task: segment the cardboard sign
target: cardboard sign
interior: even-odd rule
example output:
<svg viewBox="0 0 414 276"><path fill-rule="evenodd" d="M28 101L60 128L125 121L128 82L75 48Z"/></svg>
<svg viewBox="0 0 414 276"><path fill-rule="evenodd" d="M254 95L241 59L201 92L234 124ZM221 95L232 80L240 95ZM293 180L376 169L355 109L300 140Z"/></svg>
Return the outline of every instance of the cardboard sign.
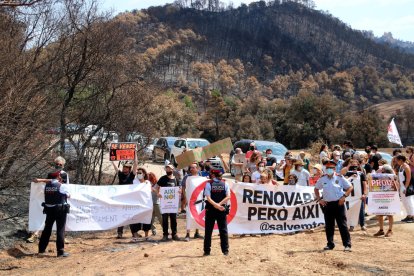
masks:
<svg viewBox="0 0 414 276"><path fill-rule="evenodd" d="M178 187L160 187L160 193L162 197L161 196L160 203L160 210L162 214L172 213L175 214L178 212L179 206L179 198L180 198L179 194L180 188Z"/></svg>
<svg viewBox="0 0 414 276"><path fill-rule="evenodd" d="M110 161L120 161L131 160L135 160L136 147L136 143L111 143L110 146Z"/></svg>
<svg viewBox="0 0 414 276"><path fill-rule="evenodd" d="M197 148L193 150L187 151L181 154L176 157L176 161L178 165L177 168L180 169L184 168L188 166L194 162L199 162L215 156L217 156L223 153L229 153L233 148L233 146L230 137L225 139L221 140L201 148Z"/></svg>
<svg viewBox="0 0 414 276"><path fill-rule="evenodd" d="M392 174L371 174L371 178L368 180L369 184L368 205L368 213L375 215L396 215L400 213L400 200L397 188L398 182L397 177Z"/></svg>

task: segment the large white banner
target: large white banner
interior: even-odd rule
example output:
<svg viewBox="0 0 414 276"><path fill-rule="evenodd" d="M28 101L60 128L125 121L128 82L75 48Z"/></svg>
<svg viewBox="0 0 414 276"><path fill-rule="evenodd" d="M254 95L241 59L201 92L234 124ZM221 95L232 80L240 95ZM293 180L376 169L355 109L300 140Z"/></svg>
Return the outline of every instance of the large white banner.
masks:
<svg viewBox="0 0 414 276"><path fill-rule="evenodd" d="M67 201L71 205L70 212L67 217L66 231L85 231L106 230L134 223L143 223L147 224L151 223L153 205L152 201L150 185L142 185L138 184L130 185L96 186L68 184L68 190L71 196ZM44 226L45 216L41 205L44 200L44 188L45 184L36 183L32 183L31 188L29 212L29 231L42 230Z"/></svg>
<svg viewBox="0 0 414 276"><path fill-rule="evenodd" d="M160 187L160 196L161 194L160 203L160 208L161 214L173 213L177 213L179 208L179 200L180 198L179 194L180 188L178 187Z"/></svg>
<svg viewBox="0 0 414 276"><path fill-rule="evenodd" d="M351 226L356 227L358 224L361 207L362 202L361 201L362 193L361 178L359 174L354 174L353 176L347 177L347 179L353 186L353 190L351 194L346 198L346 204L347 210L346 214L347 218L348 226Z"/></svg>
<svg viewBox="0 0 414 276"><path fill-rule="evenodd" d="M229 185L231 190L230 213L227 217L228 227L229 233L236 234L281 233L300 231L311 229L324 225L324 219L322 211L319 204L315 202L314 187L292 186L281 185L277 186L235 182L226 180ZM207 179L203 177L193 176L187 178L186 187L186 193L188 201L187 220L187 229L204 229L205 223L205 201L203 192L206 184L209 185Z"/></svg>
<svg viewBox="0 0 414 276"><path fill-rule="evenodd" d="M397 185L399 185L396 175L392 174L372 174L369 180L368 208L368 213L375 215L396 215L400 214L400 201L399 194L397 189Z"/></svg>

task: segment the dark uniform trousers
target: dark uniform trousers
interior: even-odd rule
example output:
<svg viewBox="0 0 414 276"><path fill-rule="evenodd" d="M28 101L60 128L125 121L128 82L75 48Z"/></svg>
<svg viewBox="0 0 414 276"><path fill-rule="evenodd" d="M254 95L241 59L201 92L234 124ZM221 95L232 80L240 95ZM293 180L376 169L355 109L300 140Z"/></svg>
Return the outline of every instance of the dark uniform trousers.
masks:
<svg viewBox="0 0 414 276"><path fill-rule="evenodd" d="M335 219L338 226L343 244L346 247L351 247L351 240L347 225L346 211L345 204L341 206L339 205L339 201L333 201L331 202L327 202L327 205L323 209L325 221L325 226L326 236L328 244L327 245L331 248L335 247L334 241Z"/></svg>
<svg viewBox="0 0 414 276"><path fill-rule="evenodd" d="M46 207L46 216L45 227L42 233L39 243L39 252L45 252L48 245L52 230L53 225L56 220L56 232L57 236L56 240L57 254L63 254L64 252L65 227L67 215L66 211L59 205L54 207Z"/></svg>
<svg viewBox="0 0 414 276"><path fill-rule="evenodd" d="M220 238L221 249L224 254L229 251L228 233L227 226L227 215L225 211L221 211L213 207L209 208L211 209L206 209L205 222L205 227L204 250L205 253L210 253L211 249L211 238L216 220L218 225L219 230Z"/></svg>
<svg viewBox="0 0 414 276"><path fill-rule="evenodd" d="M162 214L162 221L163 235L166 236L168 235L168 221L170 218L170 220L172 235L173 236L177 234L177 214L175 213L165 213L167 214Z"/></svg>

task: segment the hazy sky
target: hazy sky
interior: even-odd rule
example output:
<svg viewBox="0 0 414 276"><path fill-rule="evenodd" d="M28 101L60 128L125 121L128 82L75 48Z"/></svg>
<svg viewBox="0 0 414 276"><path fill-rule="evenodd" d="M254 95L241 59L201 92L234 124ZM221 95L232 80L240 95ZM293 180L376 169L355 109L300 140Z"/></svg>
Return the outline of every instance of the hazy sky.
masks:
<svg viewBox="0 0 414 276"><path fill-rule="evenodd" d="M327 11L334 16L340 19L355 29L364 30L372 30L376 36L380 36L385 32L391 32L395 38L414 42L414 0L313 0L316 4L316 9ZM112 8L116 12L121 12L127 10L146 8L150 6L165 5L163 4L173 2L173 0L100 0L103 4L105 8ZM252 0L233 0L234 7L238 6L242 3L246 3L255 2ZM224 0L223 2L231 2L228 0Z"/></svg>

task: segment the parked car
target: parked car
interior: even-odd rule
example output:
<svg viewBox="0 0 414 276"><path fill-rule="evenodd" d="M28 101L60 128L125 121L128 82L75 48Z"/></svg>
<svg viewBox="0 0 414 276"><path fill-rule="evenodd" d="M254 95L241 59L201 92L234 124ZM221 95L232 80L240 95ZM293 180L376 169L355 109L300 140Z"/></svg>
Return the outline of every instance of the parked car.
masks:
<svg viewBox="0 0 414 276"><path fill-rule="evenodd" d="M151 158L152 156L152 152L153 154L154 147L156 144L158 140L158 138L155 138L150 141L152 142L148 144L144 149L144 153L146 157Z"/></svg>
<svg viewBox="0 0 414 276"><path fill-rule="evenodd" d="M154 162L163 162L166 160L170 161L171 155L171 150L174 144L174 142L179 138L175 137L160 137L154 146L154 148L152 154L152 158Z"/></svg>
<svg viewBox="0 0 414 276"><path fill-rule="evenodd" d="M107 149L109 148L110 143L118 143L119 139L119 137L117 133L113 131L99 131L98 133L91 138L90 145L93 146L97 147L102 145L103 142L104 144L104 148Z"/></svg>
<svg viewBox="0 0 414 276"><path fill-rule="evenodd" d="M178 138L174 143L171 150L171 155L170 160L176 167L177 163L176 160L176 156L177 156L188 150L192 150L196 148L200 148L206 146L210 144L206 139L198 138Z"/></svg>
<svg viewBox="0 0 414 276"><path fill-rule="evenodd" d="M272 151L272 156L275 157L278 163L282 160L284 159L284 155L288 150L283 144L273 141L253 140L247 139L246 139L238 141L233 144L233 149L230 154L230 167L231 175L234 176L234 174L232 164L234 161L233 157L234 155L234 150L237 148L241 148L242 152L245 153L249 150L250 143L254 142L258 151L262 152L264 154L267 149L271 149Z"/></svg>

